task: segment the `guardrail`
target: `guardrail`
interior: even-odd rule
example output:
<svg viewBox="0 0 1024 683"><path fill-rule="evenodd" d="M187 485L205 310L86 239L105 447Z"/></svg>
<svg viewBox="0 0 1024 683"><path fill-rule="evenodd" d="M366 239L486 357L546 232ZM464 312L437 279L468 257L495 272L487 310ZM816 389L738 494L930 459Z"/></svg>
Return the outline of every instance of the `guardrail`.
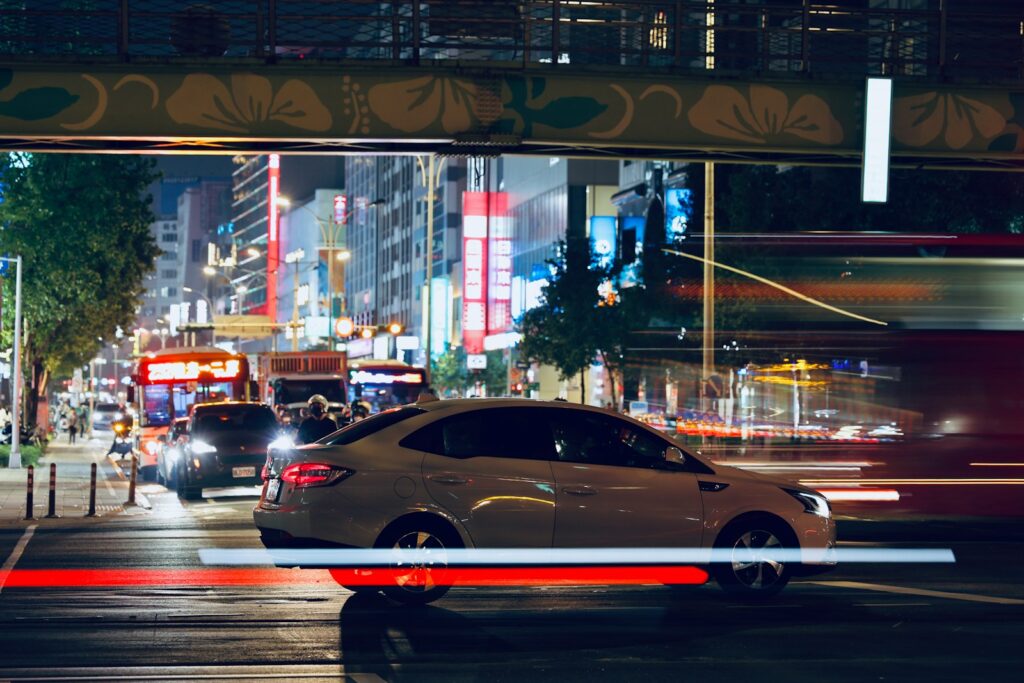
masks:
<svg viewBox="0 0 1024 683"><path fill-rule="evenodd" d="M975 3L961 2L970 11L949 11L950 0L936 0L937 9L918 10L845 8L842 0L743 3L688 0L426 0L418 2L291 0L230 0L204 3L166 0L97 0L83 4L55 0L28 1L13 9L0 2L0 59L24 59L146 61L171 59L288 61L311 60L390 61L416 65L424 62L501 63L507 66L559 65L727 71L770 74L886 75L912 77L962 77L974 79L1018 79L1024 77L1024 8L1013 13L981 11Z"/></svg>

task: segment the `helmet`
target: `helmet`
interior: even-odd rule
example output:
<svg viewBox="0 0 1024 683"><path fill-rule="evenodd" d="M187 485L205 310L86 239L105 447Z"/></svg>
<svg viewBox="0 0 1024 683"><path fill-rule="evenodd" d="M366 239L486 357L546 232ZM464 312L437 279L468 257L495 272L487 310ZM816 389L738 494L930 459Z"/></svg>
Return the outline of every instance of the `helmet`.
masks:
<svg viewBox="0 0 1024 683"><path fill-rule="evenodd" d="M315 394L308 399L307 406L311 409L315 403L321 405L324 410L328 409L329 402L324 396L319 394Z"/></svg>

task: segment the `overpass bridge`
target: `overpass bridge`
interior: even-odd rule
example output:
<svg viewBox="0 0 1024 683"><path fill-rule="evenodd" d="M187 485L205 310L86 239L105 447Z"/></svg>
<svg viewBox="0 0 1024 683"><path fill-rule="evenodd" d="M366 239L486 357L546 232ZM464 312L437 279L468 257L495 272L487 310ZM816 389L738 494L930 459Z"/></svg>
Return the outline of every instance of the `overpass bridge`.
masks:
<svg viewBox="0 0 1024 683"><path fill-rule="evenodd" d="M165 0L30 1L0 4L0 149L50 151L302 152L589 155L751 162L859 165L866 75L894 78L893 164L920 167L1020 169L1024 147L1024 6L1014 1L920 0L918 10L863 8L864 2L657 0L422 0L417 2L290 0L225 0L206 4Z"/></svg>

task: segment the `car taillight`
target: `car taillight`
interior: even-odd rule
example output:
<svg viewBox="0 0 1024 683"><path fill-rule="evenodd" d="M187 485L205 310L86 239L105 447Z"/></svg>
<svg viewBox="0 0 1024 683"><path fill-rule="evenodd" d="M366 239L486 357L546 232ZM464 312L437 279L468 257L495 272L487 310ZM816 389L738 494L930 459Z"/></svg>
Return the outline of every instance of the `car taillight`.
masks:
<svg viewBox="0 0 1024 683"><path fill-rule="evenodd" d="M282 481L293 484L297 488L321 486L329 485L354 474L351 470L326 464L316 463L298 463L285 467L281 474Z"/></svg>

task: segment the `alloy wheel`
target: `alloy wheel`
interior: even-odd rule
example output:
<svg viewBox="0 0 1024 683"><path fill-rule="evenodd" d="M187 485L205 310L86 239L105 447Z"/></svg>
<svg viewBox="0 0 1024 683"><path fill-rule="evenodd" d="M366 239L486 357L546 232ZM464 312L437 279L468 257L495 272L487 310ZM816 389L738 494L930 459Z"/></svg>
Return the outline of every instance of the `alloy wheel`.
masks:
<svg viewBox="0 0 1024 683"><path fill-rule="evenodd" d="M398 538L393 547L393 558L391 566L395 573L395 581L398 587L411 593L427 593L437 587L439 575L447 568L448 563L446 547L440 538L428 531L418 530L406 533ZM415 557L408 557L408 551L416 551Z"/></svg>
<svg viewBox="0 0 1024 683"><path fill-rule="evenodd" d="M737 539L732 549L731 565L733 575L738 583L752 590L765 590L771 588L782 579L785 571L785 565L778 557L777 552L783 549L783 545L773 533L763 530L753 530L742 534Z"/></svg>

